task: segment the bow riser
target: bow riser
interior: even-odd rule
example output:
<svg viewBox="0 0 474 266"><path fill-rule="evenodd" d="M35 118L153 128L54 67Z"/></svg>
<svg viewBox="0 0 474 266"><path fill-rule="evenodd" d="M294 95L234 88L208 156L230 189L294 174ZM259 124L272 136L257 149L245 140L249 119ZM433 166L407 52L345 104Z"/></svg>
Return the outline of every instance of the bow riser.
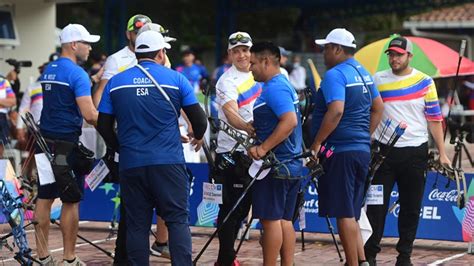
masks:
<svg viewBox="0 0 474 266"><path fill-rule="evenodd" d="M0 180L0 207L8 222L12 228L12 233L8 235L1 238L1 240L6 241L6 238L12 235L15 243L19 250L17 253L15 253L14 259L18 261L22 265L32 265L31 254L31 250L28 243L25 229L23 225L24 223L23 203L21 201L21 197L13 198L6 186L4 180Z"/></svg>

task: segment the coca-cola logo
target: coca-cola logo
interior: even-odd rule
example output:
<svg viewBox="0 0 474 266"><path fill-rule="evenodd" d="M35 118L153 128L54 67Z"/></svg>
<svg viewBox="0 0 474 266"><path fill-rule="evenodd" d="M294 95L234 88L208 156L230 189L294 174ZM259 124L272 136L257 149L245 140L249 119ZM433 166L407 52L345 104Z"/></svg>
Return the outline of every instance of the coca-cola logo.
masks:
<svg viewBox="0 0 474 266"><path fill-rule="evenodd" d="M429 200L432 201L439 201L452 202L456 202L457 198L458 195L457 190L445 191L441 191L438 189L433 189L430 193L428 197Z"/></svg>

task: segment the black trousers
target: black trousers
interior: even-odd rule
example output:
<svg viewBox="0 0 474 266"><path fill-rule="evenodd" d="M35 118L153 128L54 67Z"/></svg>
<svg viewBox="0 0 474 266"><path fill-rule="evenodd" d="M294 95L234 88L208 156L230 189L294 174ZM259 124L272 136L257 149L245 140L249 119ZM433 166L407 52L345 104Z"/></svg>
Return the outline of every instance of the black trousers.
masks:
<svg viewBox="0 0 474 266"><path fill-rule="evenodd" d="M120 203L120 214L118 227L117 236L115 244L114 263L115 266L124 266L128 265L128 259L126 245L126 234L127 230L126 217L126 213L123 200L123 198L120 194L121 205Z"/></svg>
<svg viewBox="0 0 474 266"><path fill-rule="evenodd" d="M225 169L216 169L215 178L216 182L223 184L223 204L220 205L220 209L218 215L218 226L222 225L222 222L234 205L237 200L242 194L251 179L251 178L248 174L248 167L244 161L244 155L236 151L232 157L235 161L235 165L231 165ZM218 262L219 266L225 266L232 265L236 256L234 246L238 231L240 228L243 220L249 212L251 204L251 191L249 191L237 208L232 214L222 228L218 235L219 239L219 245ZM216 159L216 165L220 165L224 159L224 154L217 154Z"/></svg>
<svg viewBox="0 0 474 266"><path fill-rule="evenodd" d="M373 258L381 251L380 243L384 230L386 216L389 206L390 195L392 191L394 184L397 183L399 194L399 199L400 209L398 219L399 240L397 244L396 248L399 253L398 259L403 260L410 259L416 234L419 220L421 204L425 185L425 180L428 156L428 149L427 142L417 147L392 148L387 157L376 173L372 182L373 185L383 185L384 201L384 205L371 205L367 206L367 215L373 230L373 233L365 245L365 253L366 257ZM387 146L382 145L381 149L387 149Z"/></svg>

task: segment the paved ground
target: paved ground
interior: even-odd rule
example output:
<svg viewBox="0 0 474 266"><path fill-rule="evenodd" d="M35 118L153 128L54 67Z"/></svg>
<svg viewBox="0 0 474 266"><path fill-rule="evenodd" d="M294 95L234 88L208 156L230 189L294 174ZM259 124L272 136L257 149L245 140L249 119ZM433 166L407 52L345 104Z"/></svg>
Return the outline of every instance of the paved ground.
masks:
<svg viewBox="0 0 474 266"><path fill-rule="evenodd" d="M474 255L467 254L467 243L440 241L416 240L413 258L413 263L420 265L430 264L435 265L439 264L456 265L474 265ZM295 265L342 265L339 261L335 247L329 234L315 234L305 233L305 250L301 250L301 238L298 239L297 248L295 252ZM86 222L80 225L80 234L106 250L113 251L116 236L109 236L108 223ZM245 242L238 257L243 265L262 265L261 249L258 243L259 231L252 231L250 240ZM78 256L89 265L111 265L111 259L104 254L82 240L78 240L77 251ZM383 240L383 250L378 259L379 265L394 265L397 253L395 249L397 238L388 238ZM211 229L193 227L192 231L193 235L193 256L195 257L209 237L212 232ZM52 225L50 241L50 248L54 257L60 261L62 257L62 240L58 226ZM216 238L201 258L198 265L212 265L217 256L218 242ZM0 265L18 265L12 259L13 253L4 248L0 248ZM465 172L473 173L474 169L468 161L467 157L463 151L463 168ZM168 260L160 258L151 257L151 265L171 265ZM29 243L35 253L34 232L29 229L28 234ZM452 158L454 154L454 147L449 142L449 136L446 142L448 156ZM9 225L0 225L0 236L10 232ZM474 145L466 143L469 151L474 155ZM341 253L343 247L340 245Z"/></svg>
<svg viewBox="0 0 474 266"><path fill-rule="evenodd" d="M435 265L443 263L447 265L474 265L474 255L467 254L467 243L440 241L416 240L412 263L416 265L424 265L428 264ZM305 252L301 247L301 238L298 239L297 248L295 252L295 265L343 265L339 261L335 247L329 234L321 234L305 233ZM113 251L115 236L109 237L108 223L84 222L80 226L80 235L87 238L106 250ZM261 249L258 243L259 231L255 230L251 232L250 240L245 242L238 257L242 265L262 265ZM104 254L82 240L78 240L77 253L80 258L89 265L111 265L111 259ZM394 247L397 239L393 238L383 239L383 250L378 259L380 265L395 265L396 251ZM207 240L212 231L211 229L193 227L193 257L195 257ZM62 242L58 226L51 225L50 248L54 257L59 260L62 258ZM217 238L200 259L197 265L213 265L217 255L218 243ZM12 253L3 248L0 252L0 265L17 265L12 258ZM168 260L161 258L151 257L151 265L171 265ZM28 238L35 254L34 231L28 230ZM1 225L0 230L2 234L10 231L6 225Z"/></svg>

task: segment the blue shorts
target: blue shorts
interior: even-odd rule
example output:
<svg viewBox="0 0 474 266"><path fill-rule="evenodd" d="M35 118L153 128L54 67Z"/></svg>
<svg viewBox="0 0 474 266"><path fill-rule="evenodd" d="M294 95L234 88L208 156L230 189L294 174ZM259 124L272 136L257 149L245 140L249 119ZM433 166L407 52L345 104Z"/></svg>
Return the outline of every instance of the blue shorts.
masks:
<svg viewBox="0 0 474 266"><path fill-rule="evenodd" d="M319 178L319 216L323 217L326 216L340 218L354 218L359 221L361 209L363 205L364 192L365 182L367 177L368 167L370 159L370 153L358 151L349 151L345 152L335 153L323 164L325 174Z"/></svg>
<svg viewBox="0 0 474 266"><path fill-rule="evenodd" d="M297 194L301 185L301 179L284 179L274 178L270 175L261 180L256 180L253 186L252 197L252 214L254 218L266 220L278 220L282 219L291 221L293 217L297 199Z"/></svg>

